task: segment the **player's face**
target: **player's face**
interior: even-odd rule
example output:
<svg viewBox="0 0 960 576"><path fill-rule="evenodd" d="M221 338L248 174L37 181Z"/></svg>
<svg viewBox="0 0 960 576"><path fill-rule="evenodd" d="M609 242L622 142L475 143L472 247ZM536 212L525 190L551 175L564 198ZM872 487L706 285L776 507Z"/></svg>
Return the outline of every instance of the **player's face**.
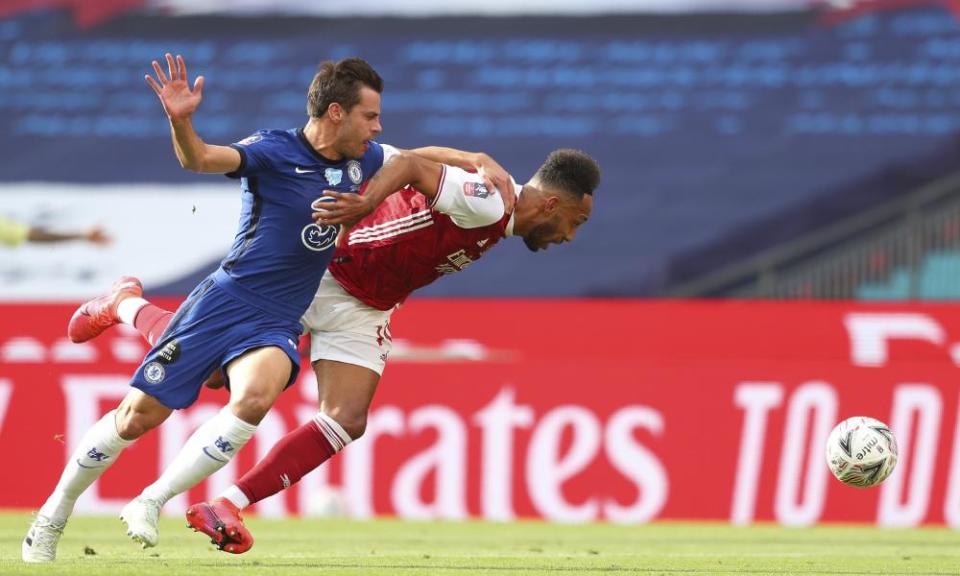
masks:
<svg viewBox="0 0 960 576"><path fill-rule="evenodd" d="M588 220L592 211L592 204L593 200L591 195L584 195L581 201L567 199L566 194L557 196L553 196L546 201L542 211L543 220L532 227L530 231L524 238L525 245L532 251L546 250L550 244L560 244L574 240L580 226Z"/></svg>
<svg viewBox="0 0 960 576"><path fill-rule="evenodd" d="M347 158L361 158L366 151L370 141L376 138L383 131L380 123L381 97L376 91L366 86L360 86L360 100L345 116L340 128L340 132L338 140L338 151Z"/></svg>

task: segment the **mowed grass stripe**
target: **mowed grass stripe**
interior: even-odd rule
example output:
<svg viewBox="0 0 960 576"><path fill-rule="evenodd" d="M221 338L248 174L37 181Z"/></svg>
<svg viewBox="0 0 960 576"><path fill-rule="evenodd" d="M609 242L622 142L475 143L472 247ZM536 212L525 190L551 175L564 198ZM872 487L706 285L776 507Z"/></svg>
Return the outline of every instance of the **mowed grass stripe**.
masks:
<svg viewBox="0 0 960 576"><path fill-rule="evenodd" d="M303 574L569 574L677 574L824 575L955 576L960 574L960 533L946 529L886 530L861 526L827 526L808 529L792 529L769 525L742 527L704 523L658 523L640 526L592 525L560 525L527 521L505 524L477 522L432 522L250 519L249 525L257 539L253 551L238 557L216 551L202 536L187 529L179 518L162 519L160 547L142 551L126 538L122 524L114 517L79 517L72 520L61 542L58 563L45 566L25 565L19 561L21 540L32 517L26 514L0 514L0 575L116 575L227 574L285 576Z"/></svg>

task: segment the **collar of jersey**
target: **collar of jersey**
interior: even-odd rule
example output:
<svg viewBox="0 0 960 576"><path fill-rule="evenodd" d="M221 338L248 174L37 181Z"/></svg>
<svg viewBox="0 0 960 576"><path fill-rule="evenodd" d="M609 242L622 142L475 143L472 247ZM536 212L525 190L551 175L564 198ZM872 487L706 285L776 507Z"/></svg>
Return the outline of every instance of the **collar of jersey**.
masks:
<svg viewBox="0 0 960 576"><path fill-rule="evenodd" d="M515 220L516 206L511 214L504 232L504 236L513 236L513 231ZM515 193L518 199L521 194L523 186L518 184L514 180Z"/></svg>
<svg viewBox="0 0 960 576"><path fill-rule="evenodd" d="M332 160L325 157L314 148L305 135L302 127L296 129L296 133L299 140L308 151L317 159L325 164L332 165L342 164L346 159L344 159L337 161Z"/></svg>

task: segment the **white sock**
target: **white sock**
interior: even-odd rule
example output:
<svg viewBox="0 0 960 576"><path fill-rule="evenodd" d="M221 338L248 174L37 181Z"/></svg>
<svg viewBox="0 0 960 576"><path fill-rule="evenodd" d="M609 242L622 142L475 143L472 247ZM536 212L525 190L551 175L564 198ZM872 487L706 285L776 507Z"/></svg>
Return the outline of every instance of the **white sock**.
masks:
<svg viewBox="0 0 960 576"><path fill-rule="evenodd" d="M120 452L134 440L123 440L116 431L115 410L112 410L91 427L79 442L75 450L67 462L57 486L38 513L47 517L56 523L66 522L72 512L77 499L105 470L115 462Z"/></svg>
<svg viewBox="0 0 960 576"><path fill-rule="evenodd" d="M317 424L320 430L337 453L342 450L353 440L342 426L333 418L320 410L313 419Z"/></svg>
<svg viewBox="0 0 960 576"><path fill-rule="evenodd" d="M247 507L250 503L250 501L240 488L235 485L232 485L221 493L220 497L228 500L240 509Z"/></svg>
<svg viewBox="0 0 960 576"><path fill-rule="evenodd" d="M240 450L254 434L257 427L241 420L234 415L228 405L214 417L197 429L158 480L144 490L141 496L158 501L161 506L174 496L188 490L227 464Z"/></svg>
<svg viewBox="0 0 960 576"><path fill-rule="evenodd" d="M142 298L136 297L132 297L122 300L118 305L117 310L117 314L122 323L130 326L134 326L135 319L137 314L143 306L147 305L148 301Z"/></svg>

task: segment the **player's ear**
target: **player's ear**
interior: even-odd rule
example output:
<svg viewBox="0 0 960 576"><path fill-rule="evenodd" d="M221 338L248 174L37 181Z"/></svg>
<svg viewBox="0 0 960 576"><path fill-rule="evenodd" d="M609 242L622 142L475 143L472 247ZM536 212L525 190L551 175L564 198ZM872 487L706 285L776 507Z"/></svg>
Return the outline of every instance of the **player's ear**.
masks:
<svg viewBox="0 0 960 576"><path fill-rule="evenodd" d="M558 197L553 195L549 195L545 198L544 205L544 213L548 215L553 215L559 207L560 201Z"/></svg>
<svg viewBox="0 0 960 576"><path fill-rule="evenodd" d="M327 114L330 119L338 124L343 118L344 114L344 110L342 106L336 102L332 102L329 106L327 110Z"/></svg>

